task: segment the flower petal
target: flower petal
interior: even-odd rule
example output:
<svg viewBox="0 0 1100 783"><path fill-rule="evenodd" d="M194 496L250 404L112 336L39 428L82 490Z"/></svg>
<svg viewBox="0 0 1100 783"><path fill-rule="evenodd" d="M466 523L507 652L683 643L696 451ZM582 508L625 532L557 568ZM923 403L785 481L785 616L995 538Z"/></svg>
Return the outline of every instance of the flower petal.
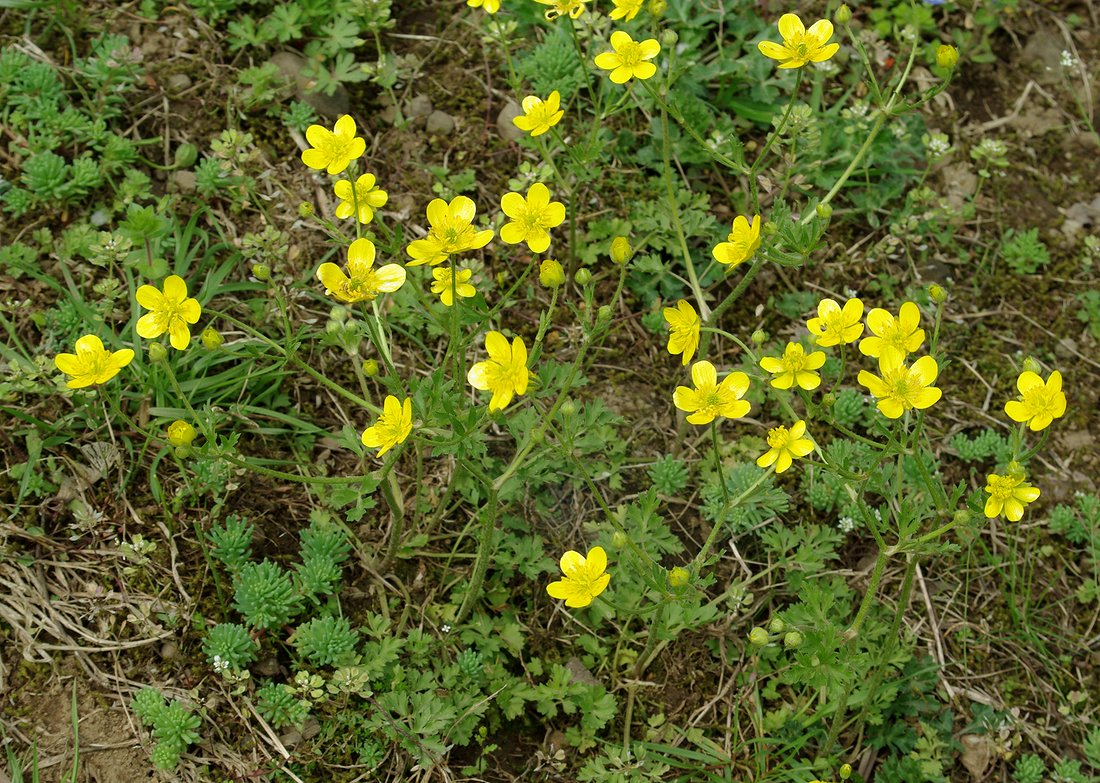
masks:
<svg viewBox="0 0 1100 783"><path fill-rule="evenodd" d="M778 29L784 40L788 42L800 38L805 34L806 30L803 23L798 15L792 13L788 13L781 16L778 22Z"/></svg>

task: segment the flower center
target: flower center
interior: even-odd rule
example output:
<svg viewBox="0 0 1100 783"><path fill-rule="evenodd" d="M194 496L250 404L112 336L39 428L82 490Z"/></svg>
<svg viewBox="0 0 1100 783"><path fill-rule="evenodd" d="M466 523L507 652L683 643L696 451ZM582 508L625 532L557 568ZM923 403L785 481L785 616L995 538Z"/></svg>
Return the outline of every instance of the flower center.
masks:
<svg viewBox="0 0 1100 783"><path fill-rule="evenodd" d="M622 67L632 68L639 64L642 60L640 46L637 42L631 42L624 45L618 52Z"/></svg>
<svg viewBox="0 0 1100 783"><path fill-rule="evenodd" d="M795 46L795 50L799 58L806 58L808 54L808 46L803 39Z"/></svg>
<svg viewBox="0 0 1100 783"><path fill-rule="evenodd" d="M786 427L780 426L769 430L767 438L768 446L774 449L780 449L786 447L789 441L789 433Z"/></svg>
<svg viewBox="0 0 1100 783"><path fill-rule="evenodd" d="M990 493L993 498L1000 501L1004 501L1013 497L1017 486L1021 483L1022 479L1011 476L991 476L989 480Z"/></svg>
<svg viewBox="0 0 1100 783"><path fill-rule="evenodd" d="M1050 416L1054 419L1056 410L1055 401L1056 393L1048 391L1044 386L1037 386L1022 395L1022 400L1024 404L1029 410L1034 415Z"/></svg>
<svg viewBox="0 0 1100 783"><path fill-rule="evenodd" d="M797 373L801 371L805 368L807 358L802 350L799 349L786 352L782 358L783 367L786 372Z"/></svg>

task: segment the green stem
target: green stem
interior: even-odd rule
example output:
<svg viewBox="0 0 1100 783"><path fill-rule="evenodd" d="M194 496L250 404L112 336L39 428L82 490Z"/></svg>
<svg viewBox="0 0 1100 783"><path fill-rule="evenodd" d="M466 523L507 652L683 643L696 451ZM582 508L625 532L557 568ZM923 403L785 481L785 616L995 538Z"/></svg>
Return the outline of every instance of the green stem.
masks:
<svg viewBox="0 0 1100 783"><path fill-rule="evenodd" d="M666 196L669 212L685 263L691 290L697 302L700 318L706 323L710 314L710 309L706 302L687 243L679 213L673 182L671 162L671 143L667 119L668 113L662 109L662 125L663 139L662 148L664 177L666 185Z"/></svg>
<svg viewBox="0 0 1100 783"><path fill-rule="evenodd" d="M753 214L759 213L760 208L756 175L761 168L769 152L785 129L797 99L802 82L804 69L800 68L797 73L796 82L780 122L769 136L764 147L754 161L747 174Z"/></svg>
<svg viewBox="0 0 1100 783"><path fill-rule="evenodd" d="M754 482L735 498L725 502L721 511L718 516L718 521L713 525L703 546L698 554L692 561L691 571L697 573L708 555L716 540L723 526L722 519L728 511L736 507L754 492L767 477L772 474L773 468L762 471ZM725 479L720 470L718 480L724 487Z"/></svg>

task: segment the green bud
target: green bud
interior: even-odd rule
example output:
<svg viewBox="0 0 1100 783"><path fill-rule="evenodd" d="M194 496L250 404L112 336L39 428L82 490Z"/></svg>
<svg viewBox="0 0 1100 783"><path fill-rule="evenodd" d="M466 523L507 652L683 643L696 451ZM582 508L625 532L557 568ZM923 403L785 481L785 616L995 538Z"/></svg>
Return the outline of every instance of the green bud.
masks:
<svg viewBox="0 0 1100 783"><path fill-rule="evenodd" d="M189 446L194 440L197 435L195 428L188 422L181 420L175 420L167 427L167 439L171 445L178 447L185 446Z"/></svg>
<svg viewBox="0 0 1100 783"><path fill-rule="evenodd" d="M965 509L958 509L953 516L953 521L957 527L964 527L968 525L971 515L969 511Z"/></svg>
<svg viewBox="0 0 1100 783"><path fill-rule="evenodd" d="M942 304L946 301L948 296L946 290L941 286L937 284L934 284L929 287L929 296L932 301L937 304Z"/></svg>
<svg viewBox="0 0 1100 783"><path fill-rule="evenodd" d="M149 345L147 350L150 361L155 362L159 362L164 361L167 357L167 348L162 343L154 342Z"/></svg>
<svg viewBox="0 0 1100 783"><path fill-rule="evenodd" d="M575 414L576 410L576 405L572 399L565 399L562 403L558 411L564 416L571 416Z"/></svg>
<svg viewBox="0 0 1100 783"><path fill-rule="evenodd" d="M830 409L836 404L836 396L834 392L829 392L822 396L820 406L825 409Z"/></svg>
<svg viewBox="0 0 1100 783"><path fill-rule="evenodd" d="M586 268L582 268L577 271L574 277L576 283L582 286L586 286L591 282L592 278L591 272Z"/></svg>
<svg viewBox="0 0 1100 783"><path fill-rule="evenodd" d="M623 236L613 238L610 247L610 256L613 263L621 265L627 263L633 257L633 250L627 238Z"/></svg>
<svg viewBox="0 0 1100 783"><path fill-rule="evenodd" d="M186 445L182 445L173 447L173 452L178 459L186 459L192 455L193 451L191 447Z"/></svg>
<svg viewBox="0 0 1100 783"><path fill-rule="evenodd" d="M271 278L271 268L266 264L260 263L256 263L251 266L251 271L254 277L261 282L269 282Z"/></svg>
<svg viewBox="0 0 1100 783"><path fill-rule="evenodd" d="M816 213L821 219L828 220L833 215L833 209L829 204L823 203L819 203L815 208Z"/></svg>
<svg viewBox="0 0 1100 783"><path fill-rule="evenodd" d="M597 315L597 320L601 323L606 323L611 319L612 313L612 309L610 305L603 305L598 308Z"/></svg>
<svg viewBox="0 0 1100 783"><path fill-rule="evenodd" d="M621 531L615 531L612 536L612 545L619 550L627 545L628 541L626 534Z"/></svg>
<svg viewBox="0 0 1100 783"><path fill-rule="evenodd" d="M207 350L214 351L221 347L224 343L224 338L217 330L208 325L202 332L200 338L203 345Z"/></svg>
<svg viewBox="0 0 1100 783"><path fill-rule="evenodd" d="M664 48L670 48L675 46L678 41L678 35L673 29L665 29L660 36L660 45Z"/></svg>
<svg viewBox="0 0 1100 783"><path fill-rule="evenodd" d="M557 288L565 283L565 272L561 265L557 260L547 259L541 262L539 277L540 283L547 288Z"/></svg>
<svg viewBox="0 0 1100 783"><path fill-rule="evenodd" d="M372 378L378 375L379 371L379 363L374 359L367 359L362 364L362 369L367 378Z"/></svg>
<svg viewBox="0 0 1100 783"><path fill-rule="evenodd" d="M847 4L841 4L835 13L834 18L837 24L844 25L850 22L852 15L851 10Z"/></svg>
<svg viewBox="0 0 1100 783"><path fill-rule="evenodd" d="M536 444L540 444L544 442L545 436L544 431L540 428L532 431L530 435L530 439L531 443Z"/></svg>
<svg viewBox="0 0 1100 783"><path fill-rule="evenodd" d="M944 44L939 46L936 52L936 62L938 66L944 69L951 70L955 67L959 59L959 53L956 47Z"/></svg>
<svg viewBox="0 0 1100 783"><path fill-rule="evenodd" d="M839 775L842 780L846 780L849 779L852 773L852 765L846 763L840 766Z"/></svg>
<svg viewBox="0 0 1100 783"><path fill-rule="evenodd" d="M667 9L667 0L650 0L649 5L649 11L653 16L658 17L664 14Z"/></svg>
<svg viewBox="0 0 1100 783"><path fill-rule="evenodd" d="M782 633L786 628L784 621L778 617L771 618L769 625L769 632L777 634Z"/></svg>
<svg viewBox="0 0 1100 783"><path fill-rule="evenodd" d="M314 206L308 202L300 202L298 209L299 216L304 219L310 218L314 213Z"/></svg>
<svg viewBox="0 0 1100 783"><path fill-rule="evenodd" d="M674 588L679 588L685 586L690 580L690 575L689 571L681 567L675 567L668 573L668 581L670 586Z"/></svg>
<svg viewBox="0 0 1100 783"><path fill-rule="evenodd" d="M783 640L785 648L790 649L796 649L803 643L803 637L801 633L795 630L789 631L791 632L786 633Z"/></svg>
<svg viewBox="0 0 1100 783"><path fill-rule="evenodd" d="M768 339L768 335L766 331L758 329L753 332L750 339L755 345L762 345Z"/></svg>
<svg viewBox="0 0 1100 783"><path fill-rule="evenodd" d="M775 235L778 231L778 225L773 221L768 220L764 223L763 227L763 231L766 235L771 236Z"/></svg>
<svg viewBox="0 0 1100 783"><path fill-rule="evenodd" d="M198 154L198 150L197 146L191 143L183 143L177 146L174 155L174 167L177 169L186 169L191 167L196 162Z"/></svg>
<svg viewBox="0 0 1100 783"><path fill-rule="evenodd" d="M1034 358L1029 356L1024 360L1022 371L1029 371L1038 374L1042 371L1041 365Z"/></svg>
<svg viewBox="0 0 1100 783"><path fill-rule="evenodd" d="M750 644L760 647L767 645L770 638L768 632L764 628L757 626L750 631L749 638Z"/></svg>

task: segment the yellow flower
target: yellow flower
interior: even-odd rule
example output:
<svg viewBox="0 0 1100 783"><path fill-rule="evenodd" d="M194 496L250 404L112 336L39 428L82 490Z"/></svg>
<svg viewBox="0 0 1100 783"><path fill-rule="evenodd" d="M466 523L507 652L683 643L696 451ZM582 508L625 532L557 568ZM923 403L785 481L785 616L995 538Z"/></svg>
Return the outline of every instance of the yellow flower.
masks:
<svg viewBox="0 0 1100 783"><path fill-rule="evenodd" d="M495 14L500 8L501 4L501 0L467 0L467 6L475 8L482 7L488 14Z"/></svg>
<svg viewBox="0 0 1100 783"><path fill-rule="evenodd" d="M560 93L556 89L549 94L545 101L534 95L526 96L521 103L524 115L513 118L513 124L519 129L529 133L533 137L541 135L560 122L564 114L560 107Z"/></svg>
<svg viewBox="0 0 1100 783"><path fill-rule="evenodd" d="M807 30L798 15L789 13L783 15L778 22L778 28L784 42L780 44L769 41L761 41L758 45L759 51L768 58L779 61L779 67L787 69L803 67L810 62L822 62L831 58L839 50L839 43L827 43L833 34L833 26L830 21L823 19L816 22Z"/></svg>
<svg viewBox="0 0 1100 783"><path fill-rule="evenodd" d="M387 451L406 440L412 429L412 406L411 399L406 398L403 402L393 395L389 395L384 399L383 410L375 424L364 430L361 437L361 441L365 447L379 449L377 456L382 457Z"/></svg>
<svg viewBox="0 0 1100 783"><path fill-rule="evenodd" d="M661 48L656 39L647 39L636 43L627 32L617 30L611 34L610 41L613 51L601 53L595 57L595 64L598 68L610 71L609 77L613 83L622 84L633 78L644 80L652 77L656 72L656 65L648 61L657 56Z"/></svg>
<svg viewBox="0 0 1100 783"><path fill-rule="evenodd" d="M673 355L683 353L682 364L686 366L694 355L700 342L701 320L692 305L685 300L679 300L675 307L663 308L663 315L670 328L670 333L667 348L668 352Z"/></svg>
<svg viewBox="0 0 1100 783"><path fill-rule="evenodd" d="M54 363L58 370L71 377L66 384L68 388L75 389L107 382L132 361L135 352L130 348L112 352L105 349L99 337L89 334L78 339L75 344L76 354L60 353L54 357Z"/></svg>
<svg viewBox="0 0 1100 783"><path fill-rule="evenodd" d="M817 389L821 382L820 376L816 371L822 367L826 359L825 352L817 351L807 354L801 344L789 342L782 357L761 357L760 362L761 368L777 376L770 381L773 387L781 389L789 389L796 385L805 390Z"/></svg>
<svg viewBox="0 0 1100 783"><path fill-rule="evenodd" d="M450 255L482 248L493 238L494 230L477 231L472 225L476 210L474 202L466 196L456 196L449 204L441 199L434 199L429 203L426 212L431 229L425 238L411 242L406 249L412 260L406 265L413 266L426 264L437 265L446 260Z"/></svg>
<svg viewBox="0 0 1100 783"><path fill-rule="evenodd" d="M376 252L374 244L366 238L361 238L352 242L348 249L347 276L336 264L329 262L321 264L317 271L317 277L326 286L326 294L333 294L338 300L348 303L373 300L381 293L389 293L397 291L406 281L406 270L398 264L387 264L377 269L373 268Z"/></svg>
<svg viewBox="0 0 1100 783"><path fill-rule="evenodd" d="M485 345L490 359L472 365L468 373L468 380L476 389L493 392L489 407L489 411L498 411L506 407L515 395L523 395L528 388L529 373L526 365L528 356L526 347L521 337L515 337L511 346L501 332L491 331L486 334Z"/></svg>
<svg viewBox="0 0 1100 783"><path fill-rule="evenodd" d="M645 0L612 0L615 7L608 16L612 19L621 19L624 21L630 21L638 14Z"/></svg>
<svg viewBox="0 0 1100 783"><path fill-rule="evenodd" d="M814 445L810 439L804 437L806 428L805 420L799 420L789 429L783 426L776 427L769 430L767 440L770 450L757 459L757 465L765 469L775 463L775 473L781 473L787 470L792 464L794 458L804 457L813 451Z"/></svg>
<svg viewBox="0 0 1100 783"><path fill-rule="evenodd" d="M544 184L536 182L529 188L526 199L518 193L510 192L504 195L501 200L502 211L512 220L502 227L500 233L501 240L509 244L518 244L525 241L532 253L541 253L546 251L550 244L549 229L558 226L565 220L566 212L563 203L550 201L550 192Z"/></svg>
<svg viewBox="0 0 1100 783"><path fill-rule="evenodd" d="M715 260L731 269L749 259L753 256L760 246L761 218L758 214L754 216L751 225L745 217L738 215L734 220L726 242L720 243L712 249L712 254Z"/></svg>
<svg viewBox="0 0 1100 783"><path fill-rule="evenodd" d="M879 366L882 377L880 378L867 371L860 371L857 378L858 383L866 387L878 400L877 407L888 418L897 419L907 410L928 408L942 397L941 390L932 386L938 376L938 365L932 357L925 356L918 359L909 367L903 364L890 364L880 357Z"/></svg>
<svg viewBox="0 0 1100 783"><path fill-rule="evenodd" d="M939 67L949 70L953 69L958 62L959 58L959 53L956 47L949 45L940 45L936 52L936 62Z"/></svg>
<svg viewBox="0 0 1100 783"><path fill-rule="evenodd" d="M546 259L541 262L540 267L539 280L542 285L549 288L556 288L564 284L566 279L565 273L563 267L558 261L551 259Z"/></svg>
<svg viewBox="0 0 1100 783"><path fill-rule="evenodd" d="M1016 522L1022 518L1025 505L1031 503L1039 497L1041 490L1028 484L1023 473L1014 473L1010 471L1009 475L988 474L985 490L990 496L987 501L984 510L986 517L992 519L1003 513L1008 520Z"/></svg>
<svg viewBox="0 0 1100 783"><path fill-rule="evenodd" d="M904 302L896 318L884 309L874 308L867 315L867 326L874 336L864 337L859 344L859 351L867 356L878 359L888 365L896 365L904 361L907 355L917 350L924 341L925 331L919 328L920 312L916 304L912 302Z"/></svg>
<svg viewBox="0 0 1100 783"><path fill-rule="evenodd" d="M1004 409L1007 415L1016 422L1027 423L1031 431L1039 431L1049 426L1053 419L1062 417L1066 409L1066 400L1062 387L1062 379L1059 371L1053 371L1045 383L1039 375L1031 371L1024 371L1018 378L1017 385L1020 395L1018 399L1007 402Z"/></svg>
<svg viewBox="0 0 1100 783"><path fill-rule="evenodd" d="M444 305L450 307L454 302L453 294L456 293L461 298L473 297L476 293L475 287L469 283L473 273L471 269L459 269L456 279L452 282L452 268L448 267L437 267L432 270L434 279L431 285L431 292L439 296Z"/></svg>
<svg viewBox="0 0 1100 783"><path fill-rule="evenodd" d="M537 0L540 4L553 6L545 12L545 18L550 21L554 21L561 16L568 16L573 19L577 18L582 14L585 9L585 4L589 0Z"/></svg>
<svg viewBox="0 0 1100 783"><path fill-rule="evenodd" d="M353 185L349 180L340 180L334 183L334 194L342 201L335 210L336 218L344 219L357 214L359 223L366 224L372 221L375 210L380 208L388 202L388 193L376 187L376 179L374 175L368 173L358 177Z"/></svg>
<svg viewBox="0 0 1100 783"><path fill-rule="evenodd" d="M151 285L143 285L136 291L136 299L139 305L151 311L140 318L137 323L137 332L142 338L153 339L168 331L171 345L178 350L187 349L191 337L189 325L198 322L201 312L201 307L196 299L188 298L186 283L180 276L172 275L165 279L163 293Z"/></svg>
<svg viewBox="0 0 1100 783"><path fill-rule="evenodd" d="M749 377L743 372L737 371L729 374L718 384L715 367L709 361L699 361L692 365L691 374L695 389L679 385L674 392L674 404L679 409L690 413L686 420L692 424L703 425L711 422L718 416L734 419L744 417L750 411L750 403L742 398L749 389Z"/></svg>
<svg viewBox="0 0 1100 783"><path fill-rule="evenodd" d="M565 600L568 607L577 608L586 607L607 588L610 580L610 574L606 573L607 557L603 547L596 546L589 550L587 556L583 556L578 552L572 550L565 552L560 561L560 567L564 575L562 579L547 586L547 592L552 598Z"/></svg>
<svg viewBox="0 0 1100 783"><path fill-rule="evenodd" d="M352 161L358 159L366 150L365 140L356 136L356 122L348 115L342 115L335 123L334 130L330 131L319 125L310 125L306 131L306 137L312 148L301 152L301 160L309 167L317 170L326 169L331 176L343 172Z"/></svg>
<svg viewBox="0 0 1100 783"><path fill-rule="evenodd" d="M167 440L173 446L178 447L189 446L194 440L197 435L195 428L188 422L181 420L175 420L167 427Z"/></svg>
<svg viewBox="0 0 1100 783"><path fill-rule="evenodd" d="M855 342L863 333L864 326L861 320L864 308L862 301L857 298L851 298L842 307L834 300L827 298L820 302L818 308L818 317L807 320L807 328L815 337L817 344L823 347L828 347Z"/></svg>

